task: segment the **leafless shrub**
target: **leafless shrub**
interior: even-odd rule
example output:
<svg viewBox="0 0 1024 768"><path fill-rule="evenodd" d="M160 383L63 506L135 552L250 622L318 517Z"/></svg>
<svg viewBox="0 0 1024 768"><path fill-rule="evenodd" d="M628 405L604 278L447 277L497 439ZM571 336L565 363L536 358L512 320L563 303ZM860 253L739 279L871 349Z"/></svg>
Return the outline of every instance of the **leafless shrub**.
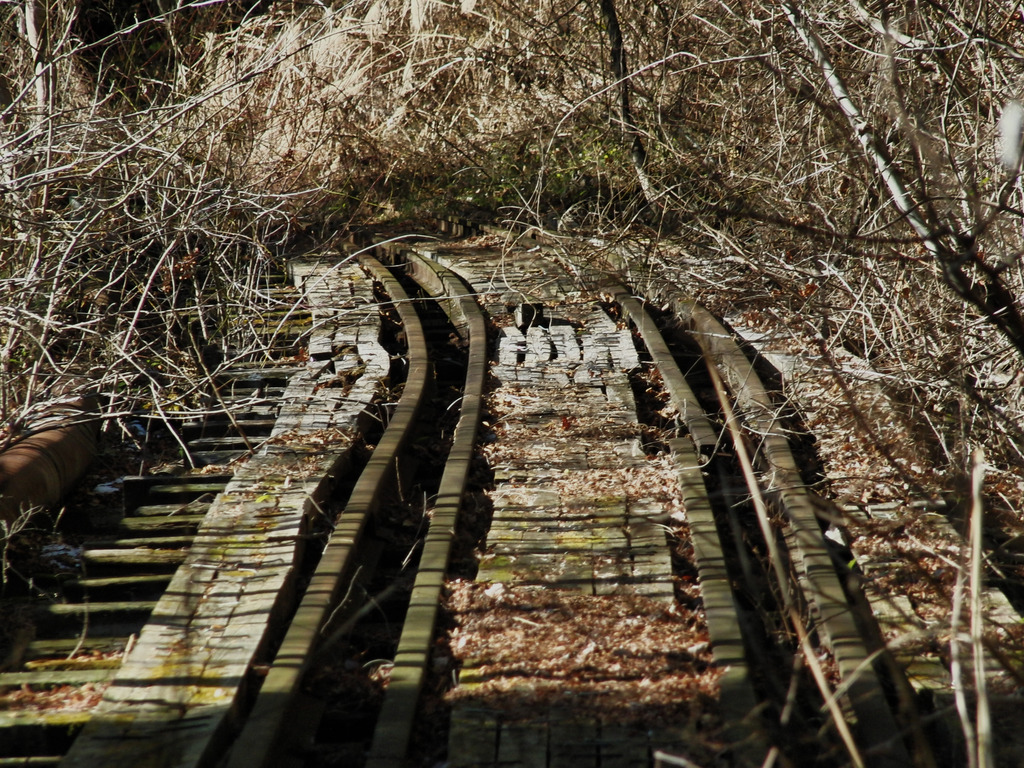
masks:
<svg viewBox="0 0 1024 768"><path fill-rule="evenodd" d="M991 2L895 5L812 0L796 8L821 44L874 142L866 146L820 65L779 4L696 1L616 4L627 70L615 74L599 1L533 4L472 0L450 5L359 0L345 4L158 3L159 18L96 19L71 0L43 3L0 3L0 445L28 431L50 402L96 388L108 397L107 414L201 407L201 349L225 340L232 316L260 317L283 307L264 287L279 255L301 238L324 239L352 224L436 212L476 212L634 242L626 258L652 285L670 278L724 311L732 300L772 307L820 343L823 355L845 348L881 377L887 395L938 468L962 475L973 445L985 444L992 477L1018 475L1024 459L1020 342L1011 332L1023 285L1024 185L1001 167L996 121L1024 83L1020 11ZM895 201L884 168L897 168L910 203ZM622 80L630 84L630 125L622 126ZM640 178L631 147L638 138L646 149Z"/></svg>
<svg viewBox="0 0 1024 768"><path fill-rule="evenodd" d="M219 334L232 305L255 307L261 298L255 290L269 265L271 249L288 238L293 203L288 196L238 184L229 167L215 165L209 138L185 120L216 94L216 89L198 93L169 91L141 107L125 104L126 95L102 92L117 79L106 71L88 72L90 47L74 37L75 9L72 4L53 3L46 16L30 3L21 8L4 7L4 30L20 32L5 41L10 100L0 117L0 157L6 206L0 224L0 245L5 255L0 271L0 423L4 423L0 441L10 441L26 431L51 400L91 389L108 395L111 415L136 409L139 397L154 402L178 398L178 408L196 404L192 346ZM111 58L134 55L131 50L111 53Z"/></svg>

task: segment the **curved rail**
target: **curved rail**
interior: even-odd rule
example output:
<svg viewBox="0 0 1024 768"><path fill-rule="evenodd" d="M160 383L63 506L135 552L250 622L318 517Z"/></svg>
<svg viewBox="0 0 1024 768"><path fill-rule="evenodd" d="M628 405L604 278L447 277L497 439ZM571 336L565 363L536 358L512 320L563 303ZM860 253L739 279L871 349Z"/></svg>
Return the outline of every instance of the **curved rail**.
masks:
<svg viewBox="0 0 1024 768"><path fill-rule="evenodd" d="M288 740L282 730L286 724L290 706L299 692L302 679L310 665L322 632L338 602L342 586L353 574L355 555L368 521L377 507L383 486L394 476L397 457L410 435L427 388L430 367L426 351L426 341L415 311L402 287L377 260L364 256L359 260L386 288L401 316L408 346L409 366L405 388L398 406L351 495L348 505L340 518L264 681L253 709L228 758L227 768L252 768L278 765L280 751Z"/></svg>
<svg viewBox="0 0 1024 768"><path fill-rule="evenodd" d="M749 430L760 441L759 454L768 491L779 499L789 525L787 536L788 549L798 569L803 592L815 610L826 641L836 660L845 691L856 718L861 742L873 753L874 765L898 767L910 764L899 727L886 700L882 685L872 666L874 659L858 629L853 607L847 599L826 543L810 490L804 484L775 405L751 363L730 334L709 312L692 300L676 296L671 299L672 310L698 342L711 363L723 372Z"/></svg>
<svg viewBox="0 0 1024 768"><path fill-rule="evenodd" d="M674 438L671 447L685 506L712 650L716 664L723 670L719 683L722 699L723 717L727 724L726 739L732 746L739 764L755 766L761 764L768 750L762 725L757 722L758 704L747 663L742 628L737 616L742 612L736 601L716 520L701 471L701 449L708 444L715 447L717 435L669 349L654 320L624 285L613 283L609 287L613 296L640 334L665 383L673 405L690 429L690 439Z"/></svg>
<svg viewBox="0 0 1024 768"><path fill-rule="evenodd" d="M409 607L366 768L398 768L404 761L433 644L434 631L456 526L474 450L483 404L483 392L487 369L487 344L485 320L467 285L451 271L412 253L408 253L407 271L421 286L434 295L448 297L446 313L468 342L468 363L460 415L426 537Z"/></svg>

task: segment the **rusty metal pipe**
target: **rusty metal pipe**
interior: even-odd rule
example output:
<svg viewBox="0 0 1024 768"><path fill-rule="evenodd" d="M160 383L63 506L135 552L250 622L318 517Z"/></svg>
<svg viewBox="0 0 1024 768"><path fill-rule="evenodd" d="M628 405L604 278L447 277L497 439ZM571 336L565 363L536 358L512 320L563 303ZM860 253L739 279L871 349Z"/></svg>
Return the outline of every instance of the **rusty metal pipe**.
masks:
<svg viewBox="0 0 1024 768"><path fill-rule="evenodd" d="M51 414L52 426L41 427L39 431L15 443L0 454L0 520L11 522L29 510L55 507L82 476L96 454L99 422L99 399L91 396L59 408Z"/></svg>

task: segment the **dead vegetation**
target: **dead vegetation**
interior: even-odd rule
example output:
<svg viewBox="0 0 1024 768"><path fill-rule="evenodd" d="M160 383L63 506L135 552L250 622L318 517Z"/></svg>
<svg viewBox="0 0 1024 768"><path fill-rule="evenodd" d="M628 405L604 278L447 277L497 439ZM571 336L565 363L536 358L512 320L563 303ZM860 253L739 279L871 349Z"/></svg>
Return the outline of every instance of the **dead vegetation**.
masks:
<svg viewBox="0 0 1024 768"><path fill-rule="evenodd" d="M684 726L710 741L716 724L717 672L710 663L706 630L688 615L660 602L634 595L582 595L550 589L458 582L447 599L447 608L460 624L451 634L452 652L461 665L460 683L449 698L499 710L507 720L527 719L540 707L571 707L576 716L589 716L603 723L651 728Z"/></svg>
<svg viewBox="0 0 1024 768"><path fill-rule="evenodd" d="M146 402L153 411L198 408L202 350L222 342L229 314L280 308L264 277L295 243L323 241L356 224L412 220L425 213L476 214L597 236L624 253L638 286L679 285L723 316L742 319L815 363L817 401L800 403L830 472L824 491L841 501L878 502L940 496L964 511L971 452L985 449L989 533L1007 554L1019 537L1024 455L1020 303L1024 191L1012 162L1015 134L998 146L998 120L1024 80L1024 19L1018 7L997 2L899 5L815 0L800 7L755 2L619 3L618 15L632 100L628 125L624 123L599 3L462 0L460 4L358 0L345 4L157 3L137 18L116 2L0 3L0 446L26 433L51 404L99 389L109 418L126 417ZM639 137L646 151L641 168L630 148Z"/></svg>
<svg viewBox="0 0 1024 768"><path fill-rule="evenodd" d="M347 225L434 212L473 212L606 234L625 231L648 245L632 249L631 266L693 287L721 308L725 301L789 309L830 347L851 349L891 381L891 396L942 446L937 460L963 470L970 433L983 431L1006 466L1022 461L1014 341L991 330L1016 310L978 304L977 292L1017 294L1020 190L999 164L995 125L1018 80L1020 19L992 4L938 11L825 3L803 6L800 22L815 35L923 217L924 231L907 224L868 148L861 146L821 68L781 7L694 3L617 9L632 96L630 126L619 126L621 93L611 71L599 4L412 3L400 6L368 0L336 6L189 4L134 21L116 4L83 7L65 2L3 6L5 65L2 159L7 216L3 219L3 420L11 434L23 429L35 403L74 388L66 382L108 371L107 393L142 384L150 396L181 377L181 356L218 339L225 307L259 301L259 275L301 234L325 235ZM731 298L691 266L712 261L735 264L744 290ZM928 232L959 260L954 275L931 249ZM642 190L628 146L638 137L645 147Z"/></svg>

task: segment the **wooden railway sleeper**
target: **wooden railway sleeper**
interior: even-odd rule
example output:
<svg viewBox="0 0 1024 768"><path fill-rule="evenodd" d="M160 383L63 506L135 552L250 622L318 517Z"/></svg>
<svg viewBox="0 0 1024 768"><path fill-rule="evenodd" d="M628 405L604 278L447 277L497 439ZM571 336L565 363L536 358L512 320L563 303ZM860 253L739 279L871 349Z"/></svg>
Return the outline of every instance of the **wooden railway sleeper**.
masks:
<svg viewBox="0 0 1024 768"><path fill-rule="evenodd" d="M377 260L363 254L359 262L386 286L402 317L409 353L409 369L402 397L382 437L355 487L293 618L285 637L265 677L254 706L226 761L227 768L254 768L280 765L281 752L289 736L283 732L289 704L295 700L324 627L342 592L342 586L353 574L355 555L367 523L376 508L383 488L392 475L396 458L411 433L429 378L429 362L426 357L426 343L414 311L404 291Z"/></svg>
<svg viewBox="0 0 1024 768"><path fill-rule="evenodd" d="M459 418L427 533L406 619L367 762L366 768L400 768L404 762L433 645L434 631L460 508L474 452L483 404L483 393L488 363L486 324L480 308L470 296L470 287L449 270L412 253L408 268L418 282L433 293L456 298L444 303L447 314L468 342L468 365Z"/></svg>
<svg viewBox="0 0 1024 768"><path fill-rule="evenodd" d="M854 615L855 608L847 600L821 529L810 489L805 486L770 397L752 365L728 332L712 315L693 301L676 295L671 298L671 307L711 361L720 368L749 427L760 437L762 468L768 491L778 499L785 511L788 528L786 539L790 555L796 565L804 595L814 609L818 626L837 663L842 681L844 695L856 717L859 742L871 756L872 765L900 767L912 764L903 742L902 730L889 707L883 687L874 669L875 660L859 630ZM921 755L928 762L931 756Z"/></svg>

